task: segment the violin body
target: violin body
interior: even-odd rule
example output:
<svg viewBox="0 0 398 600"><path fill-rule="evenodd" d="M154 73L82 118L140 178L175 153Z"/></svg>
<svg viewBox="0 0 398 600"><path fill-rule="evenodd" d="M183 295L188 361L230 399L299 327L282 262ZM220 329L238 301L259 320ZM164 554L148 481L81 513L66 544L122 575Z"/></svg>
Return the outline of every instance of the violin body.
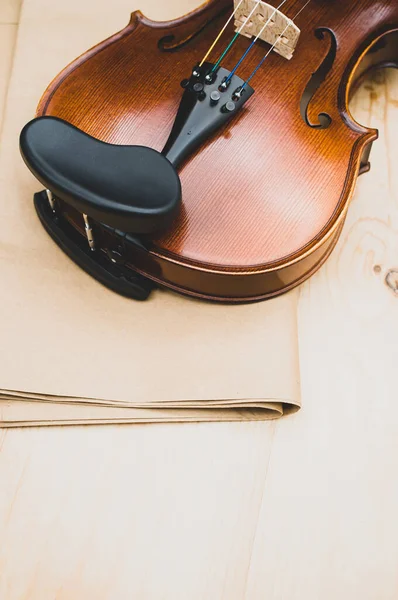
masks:
<svg viewBox="0 0 398 600"><path fill-rule="evenodd" d="M93 218L89 227L96 243L94 252L81 259L68 247L69 241L81 249L86 242L87 224L77 208L58 199L55 219L44 207L45 195L36 195L36 206L43 224L65 251L95 277L97 268L111 272L114 282L98 275L97 278L119 292L135 297L114 280L138 273L141 282L148 282L147 297L152 282L191 296L225 302L244 302L266 299L282 293L305 281L327 260L339 238L358 176L368 170L371 145L377 138L377 131L358 124L348 110L350 95L369 69L398 64L398 3L394 0L313 0L296 21L302 32L291 61L272 53L251 83L254 93L234 118L210 135L178 165L182 194L180 209L164 232L127 235L122 226L110 227ZM180 85L202 58L233 10L233 0L211 0L182 19L164 23L152 22L136 11L127 28L85 53L58 75L45 92L38 106L37 117L58 117L100 141L116 145L136 145L162 151L173 127L183 94ZM238 71L244 81L264 56L265 45L257 43ZM222 64L230 71L248 47L249 40L241 35ZM288 0L283 10L292 17L301 7L300 1ZM233 21L225 34L226 41L234 35ZM97 260L97 267L87 263Z"/></svg>

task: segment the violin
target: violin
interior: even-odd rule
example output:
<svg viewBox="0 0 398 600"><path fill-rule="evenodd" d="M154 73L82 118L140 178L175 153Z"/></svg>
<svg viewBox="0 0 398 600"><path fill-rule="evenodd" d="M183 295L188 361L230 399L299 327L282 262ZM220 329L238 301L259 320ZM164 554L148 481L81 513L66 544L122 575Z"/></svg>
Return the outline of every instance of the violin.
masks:
<svg viewBox="0 0 398 600"><path fill-rule="evenodd" d="M20 149L24 162L45 188L34 195L34 205L41 223L56 243L86 272L111 289L130 298L146 300L157 286L202 299L231 303L265 300L285 292L307 280L328 258L339 239L358 176L370 169L370 150L379 133L356 122L348 109L351 95L369 70L398 64L398 4L396 0L287 0L268 3L258 0L211 0L181 19L160 23L149 20L140 12L133 13L127 27L91 49L67 66L50 84L39 102L36 115L20 133Z"/></svg>

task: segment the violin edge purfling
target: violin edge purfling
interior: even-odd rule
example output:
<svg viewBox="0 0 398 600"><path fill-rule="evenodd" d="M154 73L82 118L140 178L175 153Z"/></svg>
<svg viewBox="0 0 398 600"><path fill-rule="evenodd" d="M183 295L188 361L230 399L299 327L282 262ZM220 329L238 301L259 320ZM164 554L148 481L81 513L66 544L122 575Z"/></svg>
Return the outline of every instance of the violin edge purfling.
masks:
<svg viewBox="0 0 398 600"><path fill-rule="evenodd" d="M356 84L369 69L398 64L398 8L392 0L381 1L382 8L369 24L369 0L359 7L348 1L343 17L326 0L308 5L305 18L298 24L302 32L293 57L289 62L273 52L254 78L255 95L235 117L218 131L207 131L191 154L173 157L180 168L182 187L182 205L176 221L162 235L144 235L138 240L133 236L91 218L91 226L96 245L96 252L89 252L80 266L95 276L93 262L114 269L116 259L125 280L125 271L175 291L204 299L232 303L249 302L273 297L285 292L306 280L326 261L339 239L358 175L369 170L369 152L378 132L356 123L348 108L349 97ZM160 152L164 148L178 110L180 82L197 65L228 16L233 2L212 0L185 17L166 23L155 23L135 12L127 28L91 50L71 64L52 82L39 103L37 116L55 116L70 122L89 134L111 144L135 144L149 146ZM64 222L66 230L72 228L83 242L87 231L82 215L66 202L57 199L57 227ZM165 64L156 75L152 90L144 89L141 98L129 97L128 88L141 89L140 65L147 61L149 73L161 53ZM238 71L241 82L245 83L262 59L266 46L256 46ZM225 59L225 68L231 73L251 42L241 36ZM131 64L123 58L124 83L118 70L114 68L116 81L109 82L108 69L129 53L134 59ZM287 0L285 10L291 19L303 3ZM46 228L51 235L51 219L54 212L46 213ZM94 89L100 90L98 103L87 95ZM77 100L84 80L88 88L85 96ZM107 111L112 112L116 128L106 118ZM154 112L162 124L161 129L151 117ZM97 114L100 103L104 107L103 116ZM221 43L215 52L215 59L223 49ZM316 31L328 31L332 34L319 36ZM172 80L162 74L168 71L173 73ZM233 22L225 35L235 31Z"/></svg>

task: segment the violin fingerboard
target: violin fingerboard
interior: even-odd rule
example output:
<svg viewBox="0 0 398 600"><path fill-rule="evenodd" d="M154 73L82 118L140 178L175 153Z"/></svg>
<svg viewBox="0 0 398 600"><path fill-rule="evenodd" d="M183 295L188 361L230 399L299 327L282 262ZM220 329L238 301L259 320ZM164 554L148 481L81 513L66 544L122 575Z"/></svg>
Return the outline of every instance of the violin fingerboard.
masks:
<svg viewBox="0 0 398 600"><path fill-rule="evenodd" d="M259 2L255 0L244 0L240 4L239 0L234 0L236 12L235 15L235 31L249 38L255 37L259 34L261 39L271 45L275 44L274 51L290 61L292 57L300 36L300 29L286 16L280 11L275 9L275 7L263 1ZM252 10L253 12L248 20L248 18Z"/></svg>

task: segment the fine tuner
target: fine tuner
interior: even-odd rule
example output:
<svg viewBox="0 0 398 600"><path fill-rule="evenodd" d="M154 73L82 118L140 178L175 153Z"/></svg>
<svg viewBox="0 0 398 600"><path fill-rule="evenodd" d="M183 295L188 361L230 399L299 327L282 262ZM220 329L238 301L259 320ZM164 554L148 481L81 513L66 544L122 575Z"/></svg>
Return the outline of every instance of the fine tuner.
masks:
<svg viewBox="0 0 398 600"><path fill-rule="evenodd" d="M35 117L21 132L20 149L27 166L46 189L35 194L34 203L41 222L54 241L86 272L114 291L139 300L147 299L157 286L207 300L234 303L261 300L281 294L305 281L326 261L338 241L358 176L370 169L369 156L378 131L359 125L350 114L349 103L353 90L370 70L398 64L398 6L396 0L380 0L375 11L373 0L283 0L273 4L255 0L210 0L187 16L167 23L155 23L134 12L128 26L67 66L43 93Z"/></svg>

